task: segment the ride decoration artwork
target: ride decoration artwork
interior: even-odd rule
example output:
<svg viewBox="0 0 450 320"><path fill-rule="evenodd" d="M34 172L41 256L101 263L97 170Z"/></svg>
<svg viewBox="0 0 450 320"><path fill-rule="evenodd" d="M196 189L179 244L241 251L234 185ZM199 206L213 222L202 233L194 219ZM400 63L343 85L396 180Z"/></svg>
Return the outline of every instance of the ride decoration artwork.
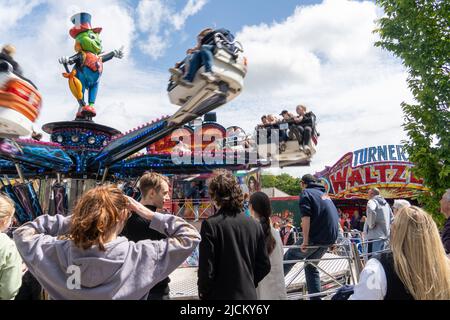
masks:
<svg viewBox="0 0 450 320"><path fill-rule="evenodd" d="M374 187L378 187L385 198L410 198L416 195L416 193L429 190L423 184L423 180L416 177L412 171L413 164L410 162L401 145L381 145L362 149L347 153L335 164L316 174L325 185L327 191L333 199L356 199L367 198L367 189Z"/></svg>
<svg viewBox="0 0 450 320"><path fill-rule="evenodd" d="M74 25L69 32L70 36L75 39L75 47L76 54L70 57L61 57L58 62L63 64L66 71L63 75L68 81L70 90L78 102L79 106L76 116L76 120L90 120L96 116L95 105L100 79L103 69L103 62L107 62L113 58L123 58L123 47L117 50L104 54L101 40L99 35L102 30L101 27L91 28L91 14L82 12L72 16L71 20ZM68 65L75 65L70 72ZM88 91L87 102L85 94L86 90Z"/></svg>

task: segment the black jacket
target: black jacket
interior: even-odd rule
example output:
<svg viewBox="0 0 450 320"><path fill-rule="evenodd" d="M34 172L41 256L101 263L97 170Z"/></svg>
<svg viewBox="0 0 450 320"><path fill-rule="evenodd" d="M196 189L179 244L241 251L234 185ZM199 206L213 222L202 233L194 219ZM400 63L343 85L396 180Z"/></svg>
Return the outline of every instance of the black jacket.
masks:
<svg viewBox="0 0 450 320"><path fill-rule="evenodd" d="M216 214L203 221L200 234L202 238L199 248L198 290L200 299L209 300L257 300L256 285L270 272L270 262L261 225L252 218L240 213L233 215L225 215L222 209Z"/></svg>
<svg viewBox="0 0 450 320"><path fill-rule="evenodd" d="M303 127L310 126L308 127L315 128L316 117L314 113L310 111L305 113L302 119L298 124L299 125Z"/></svg>
<svg viewBox="0 0 450 320"><path fill-rule="evenodd" d="M299 205L300 213L302 217L306 216L310 216L310 221L309 240L311 246L313 244L318 245L331 245L335 243L338 235L339 215L337 210L331 199L325 192L325 187L318 183L310 183L302 192L300 196Z"/></svg>
<svg viewBox="0 0 450 320"><path fill-rule="evenodd" d="M449 254L450 252L450 218L447 218L447 219L441 234L442 240L446 253Z"/></svg>
<svg viewBox="0 0 450 320"><path fill-rule="evenodd" d="M410 293L396 273L394 265L394 261L392 252L387 252L374 256L382 265L385 272L387 285L387 291L384 300L414 300L414 297Z"/></svg>
<svg viewBox="0 0 450 320"><path fill-rule="evenodd" d="M166 238L166 236L155 230L149 227L150 221L144 219L137 214L133 213L127 222L120 236L125 236L128 240L136 242L149 239L152 240L161 240ZM169 285L170 279L167 277L152 288L148 293L155 294L169 294ZM156 211L156 207L148 205L145 206L153 211Z"/></svg>

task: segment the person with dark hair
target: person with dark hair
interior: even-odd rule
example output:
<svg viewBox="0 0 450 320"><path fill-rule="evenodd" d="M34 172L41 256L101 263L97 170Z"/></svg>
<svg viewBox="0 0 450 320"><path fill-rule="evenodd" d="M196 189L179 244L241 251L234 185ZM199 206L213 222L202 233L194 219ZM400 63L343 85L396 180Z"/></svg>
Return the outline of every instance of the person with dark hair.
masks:
<svg viewBox="0 0 450 320"><path fill-rule="evenodd" d="M271 270L258 285L257 290L257 295L259 300L286 300L287 298L286 289L284 284L283 263L283 247L279 233L275 228L271 226L271 222L270 218L272 214L270 199L264 192L255 192L250 198L250 206L249 206L252 216L258 221L259 221L263 229L266 247L270 258Z"/></svg>
<svg viewBox="0 0 450 320"><path fill-rule="evenodd" d="M186 74L182 79L181 82L188 87L192 87L194 85L192 83L198 70L200 69L202 65L205 67L205 71L201 75L210 82L213 82L217 80L216 76L213 74L212 70L214 59L213 61L214 56L213 52L215 45L210 43L212 39L211 39L217 31L211 28L205 28L198 34L197 39L197 45L189 51L191 55L189 59L189 67Z"/></svg>
<svg viewBox="0 0 450 320"><path fill-rule="evenodd" d="M203 300L253 300L257 298L256 288L258 284L270 271L270 262L266 246L264 233L260 224L250 217L246 217L243 213L243 194L237 180L230 171L220 169L214 171L208 183L210 198L217 210L215 214L202 222L200 234L202 238L199 247L198 288L199 298Z"/></svg>
<svg viewBox="0 0 450 320"><path fill-rule="evenodd" d="M266 114L265 116L264 114L261 118L261 124L259 126L263 127L269 124L267 118Z"/></svg>
<svg viewBox="0 0 450 320"><path fill-rule="evenodd" d="M258 191L259 187L259 185L255 177L254 176L250 176L248 179L248 183L249 193L250 195Z"/></svg>
<svg viewBox="0 0 450 320"><path fill-rule="evenodd" d="M194 217L194 222L197 222L199 218L199 210L201 202L201 195L199 186L197 182L192 180L191 187L187 196L187 198L191 199L192 201Z"/></svg>
<svg viewBox="0 0 450 320"><path fill-rule="evenodd" d="M300 248L292 248L287 251L284 257L285 260L290 260L311 259L316 260L321 259L329 247L333 245L337 240L339 229L339 215L337 209L329 197L325 192L325 188L312 174L305 174L301 180L302 192L300 196L299 205L303 235L301 239L296 242L296 245L300 245ZM310 262L305 267L305 273L307 289L309 294L319 293L321 290L321 285L319 271L316 267L317 262ZM284 265L284 271L285 275L289 272L295 263L289 263ZM320 299L320 297L316 296L310 299Z"/></svg>
<svg viewBox="0 0 450 320"><path fill-rule="evenodd" d="M21 68L17 61L14 60L14 56L16 51L15 47L9 44L3 47L0 53L0 61L3 60L7 62L13 67L13 72L17 75L21 77L23 73Z"/></svg>

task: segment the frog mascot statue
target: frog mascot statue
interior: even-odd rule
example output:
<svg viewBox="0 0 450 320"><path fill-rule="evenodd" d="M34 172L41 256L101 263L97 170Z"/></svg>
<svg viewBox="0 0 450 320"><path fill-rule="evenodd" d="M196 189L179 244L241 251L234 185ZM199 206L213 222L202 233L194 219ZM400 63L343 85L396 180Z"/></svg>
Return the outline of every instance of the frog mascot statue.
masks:
<svg viewBox="0 0 450 320"><path fill-rule="evenodd" d="M80 105L76 116L76 120L91 120L96 114L94 107L100 79L103 69L103 63L110 60L115 57L121 59L123 56L123 47L118 50L115 50L106 54L102 53L102 42L99 36L102 28L91 28L91 14L83 12L73 15L71 20L74 25L69 32L70 36L75 39L75 48L76 54L70 57L61 57L58 62L63 64L66 71L63 76L68 79L70 89ZM85 91L88 90L88 105L85 101ZM74 65L73 69L69 71L68 65Z"/></svg>

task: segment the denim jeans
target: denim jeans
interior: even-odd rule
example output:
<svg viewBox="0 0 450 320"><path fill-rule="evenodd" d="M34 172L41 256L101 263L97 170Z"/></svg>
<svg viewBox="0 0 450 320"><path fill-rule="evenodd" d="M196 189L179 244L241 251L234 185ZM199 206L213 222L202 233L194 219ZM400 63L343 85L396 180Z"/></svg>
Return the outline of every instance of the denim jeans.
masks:
<svg viewBox="0 0 450 320"><path fill-rule="evenodd" d="M201 67L203 64L205 67L205 72L211 72L213 64L213 53L214 45L203 45L200 50L193 53L189 63L189 67L188 72L184 79L190 82L192 82L194 78L196 73Z"/></svg>
<svg viewBox="0 0 450 320"><path fill-rule="evenodd" d="M288 130L279 130L279 141L282 142L287 142L289 139L287 132L286 131Z"/></svg>
<svg viewBox="0 0 450 320"><path fill-rule="evenodd" d="M328 248L326 247L321 247L319 248L311 248L304 252L301 251L300 248L291 248L286 252L284 256L284 260L290 260L313 259L320 259L326 252ZM309 294L312 294L321 292L321 285L320 280L319 271L314 265L318 265L318 262L311 262L306 265L304 269L305 273L306 283ZM290 264L284 264L284 276L291 270L295 263ZM299 239L294 245L301 245L304 239ZM314 297L310 300L320 300L320 297ZM311 246L315 246L312 243Z"/></svg>
<svg viewBox="0 0 450 320"><path fill-rule="evenodd" d="M149 293L147 300L170 300L170 297L168 293Z"/></svg>
<svg viewBox="0 0 450 320"><path fill-rule="evenodd" d="M370 240L368 241L372 241L368 243L368 254L376 253L385 249L385 240L381 239L382 240Z"/></svg>

